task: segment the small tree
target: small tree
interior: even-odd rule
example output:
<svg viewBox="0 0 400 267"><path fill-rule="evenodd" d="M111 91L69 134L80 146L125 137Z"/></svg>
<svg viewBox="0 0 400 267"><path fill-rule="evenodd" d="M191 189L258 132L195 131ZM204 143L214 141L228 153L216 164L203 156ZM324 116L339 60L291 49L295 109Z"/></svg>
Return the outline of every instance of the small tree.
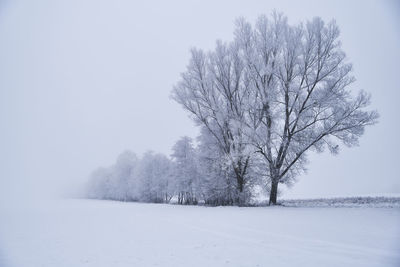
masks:
<svg viewBox="0 0 400 267"><path fill-rule="evenodd" d="M137 183L136 188L139 201L146 202L160 203L164 202L168 202L171 198L172 194L170 186L171 170L171 162L165 155L161 154L154 154L151 152L147 152L143 157L140 163L138 170L136 174Z"/></svg>
<svg viewBox="0 0 400 267"><path fill-rule="evenodd" d="M105 168L99 168L94 171L93 171L87 184L86 185L86 191L87 197L97 199L109 199L111 195L111 173L109 169Z"/></svg>
<svg viewBox="0 0 400 267"><path fill-rule="evenodd" d="M172 148L173 152L171 156L173 160L173 169L172 173L176 191L178 195L178 204L197 204L199 195L198 176L197 159L195 150L193 146L192 139L185 136L178 140Z"/></svg>
<svg viewBox="0 0 400 267"><path fill-rule="evenodd" d="M198 165L200 176L200 186L204 202L208 205L224 205L243 204L247 203L248 199L246 194L248 186L244 186L244 191L240 194L242 198L238 202L238 193L235 175L233 169L233 167L229 159L227 159L226 155L219 147L216 140L210 132L205 127L201 127L200 135L198 139L199 144L197 148L197 153Z"/></svg>
<svg viewBox="0 0 400 267"><path fill-rule="evenodd" d="M115 164L111 168L113 183L115 184L115 188L114 199L125 201L133 200L135 198L134 193L133 186L134 180L133 182L134 177L133 175L136 168L138 164L139 160L135 153L130 151L126 150L119 155Z"/></svg>

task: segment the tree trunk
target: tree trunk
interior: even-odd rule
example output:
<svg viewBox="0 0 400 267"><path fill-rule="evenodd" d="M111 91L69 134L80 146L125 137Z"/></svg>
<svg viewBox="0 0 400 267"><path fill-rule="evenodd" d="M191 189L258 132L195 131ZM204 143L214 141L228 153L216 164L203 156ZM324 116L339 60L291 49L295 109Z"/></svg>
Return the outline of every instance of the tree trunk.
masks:
<svg viewBox="0 0 400 267"><path fill-rule="evenodd" d="M241 193L243 192L244 182L244 178L239 168L234 167L233 170L234 168L235 177L236 175L237 187L238 191Z"/></svg>
<svg viewBox="0 0 400 267"><path fill-rule="evenodd" d="M273 179L271 184L271 188L269 201L269 205L276 205L277 203L278 183L279 185L278 181L275 181L275 179Z"/></svg>

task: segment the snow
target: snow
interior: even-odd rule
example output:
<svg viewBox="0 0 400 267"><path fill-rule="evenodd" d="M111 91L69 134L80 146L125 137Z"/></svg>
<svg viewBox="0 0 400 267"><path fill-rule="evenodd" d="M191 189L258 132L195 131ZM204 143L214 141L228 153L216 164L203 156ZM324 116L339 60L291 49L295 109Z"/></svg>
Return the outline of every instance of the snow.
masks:
<svg viewBox="0 0 400 267"><path fill-rule="evenodd" d="M281 200L281 205L289 207L356 207L391 208L400 208L400 197L396 196L360 196L358 197L345 197L325 198L303 199L287 199Z"/></svg>
<svg viewBox="0 0 400 267"><path fill-rule="evenodd" d="M146 204L95 200L71 199L67 200L55 200L50 203L20 208L9 206L0 208L0 267L54 266L184 266L327 266L400 266L400 208L340 208L318 207L313 208L291 207L217 207L185 206L158 204Z"/></svg>

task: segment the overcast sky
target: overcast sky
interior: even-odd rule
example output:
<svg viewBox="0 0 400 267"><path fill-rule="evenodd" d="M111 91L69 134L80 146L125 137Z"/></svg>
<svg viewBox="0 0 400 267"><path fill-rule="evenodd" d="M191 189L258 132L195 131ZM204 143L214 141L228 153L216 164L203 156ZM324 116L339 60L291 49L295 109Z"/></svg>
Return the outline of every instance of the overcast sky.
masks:
<svg viewBox="0 0 400 267"><path fill-rule="evenodd" d="M34 196L55 194L85 182L92 170L98 167L111 165L120 152L128 148L140 155L148 149L169 155L174 142L182 135L195 137L198 131L182 108L169 98L170 91L187 65L191 46L212 50L217 39L231 40L235 18L243 16L253 23L259 14L269 14L275 9L287 14L290 24L320 16L325 20L335 19L340 28L343 47L354 67L357 82L351 88L355 90L364 89L372 94L372 108L377 109L381 116L378 125L367 128L359 147L349 149L343 148L338 156L333 156L328 153L311 155L308 173L301 176L298 183L285 193L285 197L304 197L393 193L400 193L400 176L398 170L400 147L399 137L400 67L400 3L395 1L255 1L136 1L0 1L0 194L7 197Z"/></svg>

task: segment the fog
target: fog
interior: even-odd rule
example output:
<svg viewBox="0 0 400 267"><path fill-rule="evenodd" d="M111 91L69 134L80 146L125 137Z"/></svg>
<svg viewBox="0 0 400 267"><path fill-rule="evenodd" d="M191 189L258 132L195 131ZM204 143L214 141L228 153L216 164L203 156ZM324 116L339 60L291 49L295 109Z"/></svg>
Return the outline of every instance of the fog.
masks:
<svg viewBox="0 0 400 267"><path fill-rule="evenodd" d="M397 107L400 97L398 78L400 57L400 5L395 1L310 1L145 1L89 1L0 1L0 193L3 199L38 198L71 194L86 182L88 175L97 167L111 165L119 153L128 148L140 155L149 149L170 155L172 146L178 138L185 135L196 137L198 130L181 107L169 98L171 89L188 63L190 47L198 47L207 50L213 48L217 39L231 40L235 17L242 16L253 22L259 14L269 14L275 9L287 14L290 24L320 16L326 21L335 19L341 30L341 40L350 62L354 63L354 74L358 81L351 86L356 90L363 89L372 94L372 108L378 110L381 116L377 125L367 128L358 148L343 148L336 157L327 153L311 155L307 173L301 176L293 188L285 190L284 197L309 197L400 193L400 179L397 168L400 145L398 134L400 130Z"/></svg>

